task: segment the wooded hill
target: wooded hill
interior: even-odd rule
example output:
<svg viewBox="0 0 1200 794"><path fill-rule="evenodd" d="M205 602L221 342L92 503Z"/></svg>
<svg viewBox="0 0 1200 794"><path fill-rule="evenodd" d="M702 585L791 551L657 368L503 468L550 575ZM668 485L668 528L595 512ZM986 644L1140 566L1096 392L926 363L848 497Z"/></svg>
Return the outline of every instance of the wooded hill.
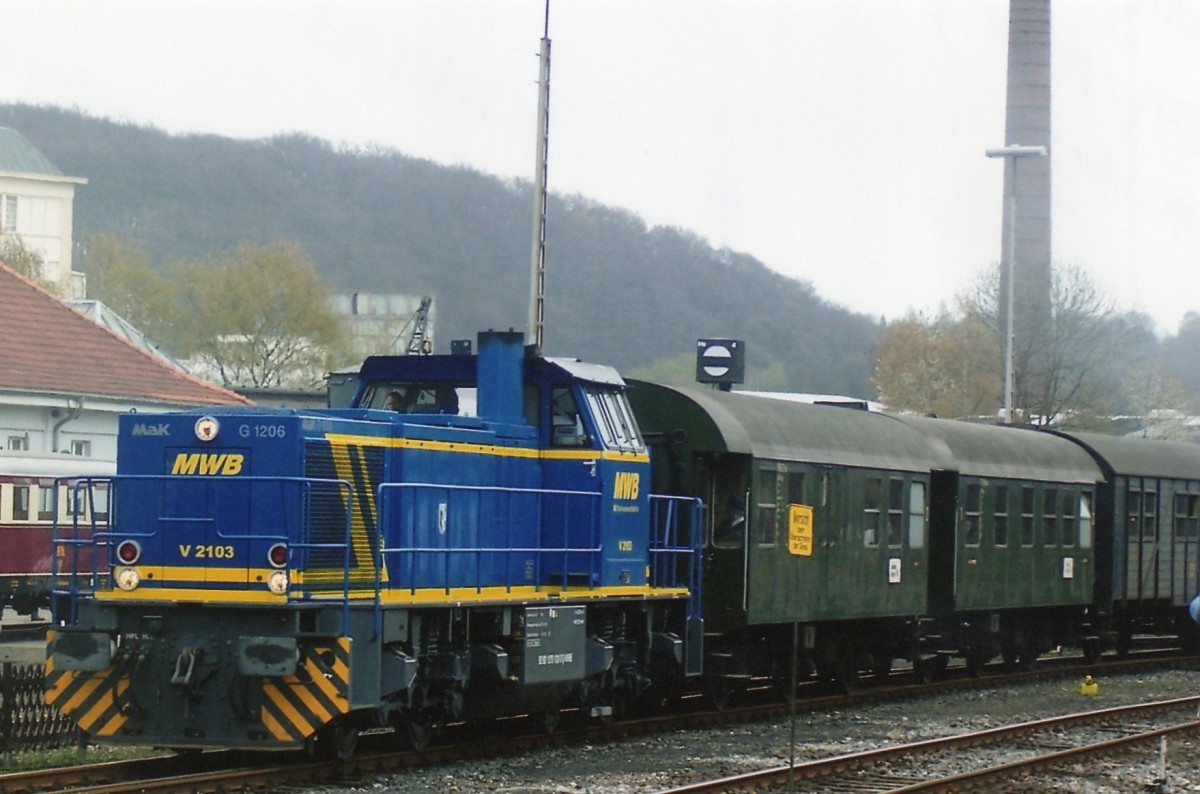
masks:
<svg viewBox="0 0 1200 794"><path fill-rule="evenodd" d="M65 173L90 180L75 192L75 236L78 246L93 232L109 232L138 239L160 266L178 258L198 259L245 242L264 243L284 237L305 247L331 289L432 294L436 299L438 352L448 351L450 339L473 338L478 329L526 327L532 202L530 182L500 179L465 167L447 167L385 149L340 150L312 137L290 135L251 141L208 135L179 135L49 107L0 104L0 125L18 129ZM780 276L749 255L710 246L701 236L678 228L648 227L634 212L552 192L548 208L546 352L611 364L624 371L690 371L698 337L721 336L747 340L750 387L871 396L871 354L880 329L874 319L827 303L806 283ZM77 249L77 268L87 271L86 251Z"/></svg>

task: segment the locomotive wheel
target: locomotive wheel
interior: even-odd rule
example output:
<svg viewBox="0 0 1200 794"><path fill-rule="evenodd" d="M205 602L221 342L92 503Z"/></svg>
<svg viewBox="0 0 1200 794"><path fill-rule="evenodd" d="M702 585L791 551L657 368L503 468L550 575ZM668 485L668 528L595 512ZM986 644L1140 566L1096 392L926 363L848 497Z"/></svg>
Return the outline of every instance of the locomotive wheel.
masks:
<svg viewBox="0 0 1200 794"><path fill-rule="evenodd" d="M530 715L533 720L535 725L543 732L549 734L555 732L559 726L561 715L561 710L557 709L553 709L534 713Z"/></svg>
<svg viewBox="0 0 1200 794"><path fill-rule="evenodd" d="M406 715L400 719L396 727L397 731L411 749L419 751L426 749L437 735L437 725L426 715L418 713Z"/></svg>
<svg viewBox="0 0 1200 794"><path fill-rule="evenodd" d="M836 688L845 694L851 694L861 688L862 682L861 673L857 666L853 660L842 660L839 665L835 677Z"/></svg>
<svg viewBox="0 0 1200 794"><path fill-rule="evenodd" d="M353 755L357 747L359 732L356 727L348 725L336 725L329 729L328 737L325 737L329 747L329 754L341 761L348 761Z"/></svg>
<svg viewBox="0 0 1200 794"><path fill-rule="evenodd" d="M723 711L728 705L732 692L732 687L729 681L722 676L715 676L706 680L705 689L705 695L714 709L718 711Z"/></svg>

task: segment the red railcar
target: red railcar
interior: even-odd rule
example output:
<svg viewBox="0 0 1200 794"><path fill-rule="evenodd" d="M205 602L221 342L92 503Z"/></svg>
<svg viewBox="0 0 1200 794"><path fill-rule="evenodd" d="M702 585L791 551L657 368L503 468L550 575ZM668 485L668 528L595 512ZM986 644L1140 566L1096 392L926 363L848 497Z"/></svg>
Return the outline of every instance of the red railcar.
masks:
<svg viewBox="0 0 1200 794"><path fill-rule="evenodd" d="M115 463L69 455L18 451L0 451L0 606L6 606L21 614L36 616L38 609L49 606L52 544L51 533L56 511L60 524L69 523L79 516L81 526L102 526L107 524L108 505L105 488L92 489L91 500L76 498L68 478L90 477L103 478L115 474Z"/></svg>

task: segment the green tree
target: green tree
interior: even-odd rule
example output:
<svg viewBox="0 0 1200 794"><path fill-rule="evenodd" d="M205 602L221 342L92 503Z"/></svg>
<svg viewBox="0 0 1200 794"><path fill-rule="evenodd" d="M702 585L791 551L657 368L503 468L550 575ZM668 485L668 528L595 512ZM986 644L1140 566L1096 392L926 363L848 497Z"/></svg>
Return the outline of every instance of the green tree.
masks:
<svg viewBox="0 0 1200 794"><path fill-rule="evenodd" d="M342 322L331 309L328 289L319 279L311 260L297 244L283 240L264 245L242 244L232 252L206 261L177 263L173 268L184 318L177 341L179 355L191 357L205 371L213 372L227 387L300 387L317 385L340 353L345 337Z"/></svg>
<svg viewBox="0 0 1200 794"><path fill-rule="evenodd" d="M0 261L29 280L51 291L56 291L55 287L44 278L44 260L37 252L27 247L20 235L2 235L0 239Z"/></svg>
<svg viewBox="0 0 1200 794"><path fill-rule="evenodd" d="M179 320L174 284L153 268L150 255L136 239L105 233L94 233L85 236L82 259L87 276L87 293L89 298L101 301L156 342L170 347L174 339L174 329Z"/></svg>
<svg viewBox="0 0 1200 794"><path fill-rule="evenodd" d="M969 417L993 413L999 387L995 359L998 354L995 337L968 311L965 316L957 319L947 314L933 321L914 314L885 328L876 349L876 360L873 382L883 402L893 409L949 417Z"/></svg>

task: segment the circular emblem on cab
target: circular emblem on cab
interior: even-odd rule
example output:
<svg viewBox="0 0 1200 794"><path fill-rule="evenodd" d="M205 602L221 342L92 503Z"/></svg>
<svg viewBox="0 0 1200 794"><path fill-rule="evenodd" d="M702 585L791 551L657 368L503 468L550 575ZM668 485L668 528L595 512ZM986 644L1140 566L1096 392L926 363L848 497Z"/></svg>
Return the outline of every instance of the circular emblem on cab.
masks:
<svg viewBox="0 0 1200 794"><path fill-rule="evenodd" d="M219 423L216 418L209 416L203 416L196 421L194 428L194 432L197 439L204 442L208 442L213 440L217 437L219 430Z"/></svg>

